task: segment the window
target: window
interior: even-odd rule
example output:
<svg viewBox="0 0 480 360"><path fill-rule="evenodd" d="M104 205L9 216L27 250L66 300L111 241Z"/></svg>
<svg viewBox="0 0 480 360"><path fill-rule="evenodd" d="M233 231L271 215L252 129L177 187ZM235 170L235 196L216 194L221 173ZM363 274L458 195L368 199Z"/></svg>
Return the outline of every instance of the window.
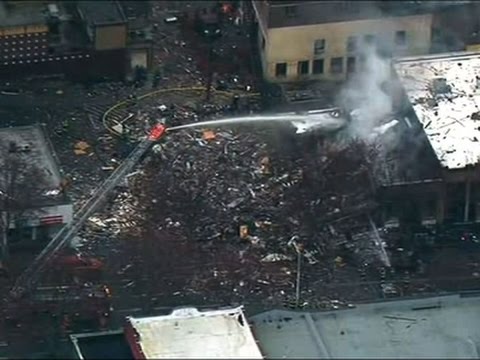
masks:
<svg viewBox="0 0 480 360"><path fill-rule="evenodd" d="M286 76L287 72L287 64L285 63L277 63L276 65L275 72L275 76L278 77Z"/></svg>
<svg viewBox="0 0 480 360"><path fill-rule="evenodd" d="M353 36L349 36L347 40L347 52L352 52L356 51L357 45L357 37Z"/></svg>
<svg viewBox="0 0 480 360"><path fill-rule="evenodd" d="M405 46L407 41L406 36L406 32L404 31L396 31L395 36L395 45L400 46Z"/></svg>
<svg viewBox="0 0 480 360"><path fill-rule="evenodd" d="M356 62L356 58L354 57L348 57L347 60L347 73L351 73L355 72Z"/></svg>
<svg viewBox="0 0 480 360"><path fill-rule="evenodd" d="M308 60L306 61L299 61L298 64L297 71L298 75L305 75L309 74L309 62Z"/></svg>
<svg viewBox="0 0 480 360"><path fill-rule="evenodd" d="M337 58L332 58L330 64L330 72L335 74L339 74L343 73L343 58L341 57L335 57Z"/></svg>
<svg viewBox="0 0 480 360"><path fill-rule="evenodd" d="M323 54L325 50L326 43L325 39L317 39L319 40L315 40L314 47L314 54L317 55Z"/></svg>
<svg viewBox="0 0 480 360"><path fill-rule="evenodd" d="M322 59L315 59L313 62L313 66L312 73L315 74L323 74L324 72L324 60Z"/></svg>
<svg viewBox="0 0 480 360"><path fill-rule="evenodd" d="M365 43L370 45L375 43L375 35L371 34L366 34L368 35L365 35L364 39Z"/></svg>
<svg viewBox="0 0 480 360"><path fill-rule="evenodd" d="M288 6L286 7L285 8L285 15L288 17L295 17L297 14L297 6Z"/></svg>

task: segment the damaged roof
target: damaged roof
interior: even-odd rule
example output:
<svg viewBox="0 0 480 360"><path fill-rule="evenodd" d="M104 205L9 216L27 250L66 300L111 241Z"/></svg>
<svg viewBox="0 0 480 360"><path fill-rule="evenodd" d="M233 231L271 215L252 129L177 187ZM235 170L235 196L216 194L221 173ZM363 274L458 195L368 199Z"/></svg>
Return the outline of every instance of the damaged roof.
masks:
<svg viewBox="0 0 480 360"><path fill-rule="evenodd" d="M478 329L480 298L471 294L416 299L385 301L357 305L351 309L322 312L309 312L274 310L253 316L251 322L262 351L266 358L278 359L283 358L314 358L318 359L339 358L479 358L478 347L480 343Z"/></svg>
<svg viewBox="0 0 480 360"><path fill-rule="evenodd" d="M403 59L396 62L395 68L418 119L422 125L430 143L443 167L450 169L459 169L479 162L480 153L480 53L459 53L446 56L434 56Z"/></svg>
<svg viewBox="0 0 480 360"><path fill-rule="evenodd" d="M133 353L147 359L174 358L238 358L259 359L263 358L244 315L242 307L232 309L207 311L201 312L194 308L186 308L174 310L170 315L142 318L127 318L128 324L133 330L135 339L128 335L127 337Z"/></svg>
<svg viewBox="0 0 480 360"><path fill-rule="evenodd" d="M22 126L16 127L0 128L0 143L2 146L1 151L10 151L9 146L14 143L17 148L19 154L22 158L29 159L29 164L36 165L43 170L45 178L45 185L50 189L54 189L59 187L61 180L60 170L56 161L54 151L46 136L46 133L41 125L32 125L28 126ZM0 165L3 165L3 153L0 157Z"/></svg>

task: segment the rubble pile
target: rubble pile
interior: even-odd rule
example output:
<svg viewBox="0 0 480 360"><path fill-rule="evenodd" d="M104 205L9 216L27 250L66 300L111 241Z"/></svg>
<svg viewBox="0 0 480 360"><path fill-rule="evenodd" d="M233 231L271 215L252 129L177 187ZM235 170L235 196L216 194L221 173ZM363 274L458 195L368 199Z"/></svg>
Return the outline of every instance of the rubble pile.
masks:
<svg viewBox="0 0 480 360"><path fill-rule="evenodd" d="M179 280L183 285L176 287L184 293L191 292L214 293L217 298L223 293L229 300L233 296L250 297L258 293L267 301L273 297L290 298L295 281L297 254L301 253L306 271L314 274L317 282L328 281L328 273L336 266L334 260L343 249L339 244L346 237L349 241L351 254L372 245L370 240L360 236L358 241L352 238L351 231L369 229L368 217L358 217L374 208L369 180L369 166L364 157L366 149L360 142L341 147L334 146L327 140L315 136L296 138L290 129L255 129L254 133L246 128L240 131L207 129L169 134L162 143L154 146L143 175L135 176L132 189L138 211L132 216L143 232L142 242L149 239L156 244L139 250L145 254L130 261L143 263L145 273L161 272L158 278ZM126 237L135 242L140 236L125 229ZM378 262L378 254L371 250L373 256L360 262Z"/></svg>

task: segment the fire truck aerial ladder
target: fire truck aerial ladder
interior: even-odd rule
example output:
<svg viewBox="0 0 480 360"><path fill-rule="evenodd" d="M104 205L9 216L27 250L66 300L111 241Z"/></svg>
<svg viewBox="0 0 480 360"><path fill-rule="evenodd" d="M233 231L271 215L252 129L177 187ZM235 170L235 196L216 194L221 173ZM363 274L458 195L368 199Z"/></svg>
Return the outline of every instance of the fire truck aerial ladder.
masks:
<svg viewBox="0 0 480 360"><path fill-rule="evenodd" d="M88 219L96 212L108 195L125 177L139 161L142 157L151 147L156 142L166 133L166 127L162 124L157 124L152 129L147 137L139 143L136 147L114 172L97 188L93 194L79 210L75 212L73 220L70 224L64 226L53 238L16 281L9 294L10 299L17 299L27 294L34 289L38 279L42 272L59 250L69 242Z"/></svg>

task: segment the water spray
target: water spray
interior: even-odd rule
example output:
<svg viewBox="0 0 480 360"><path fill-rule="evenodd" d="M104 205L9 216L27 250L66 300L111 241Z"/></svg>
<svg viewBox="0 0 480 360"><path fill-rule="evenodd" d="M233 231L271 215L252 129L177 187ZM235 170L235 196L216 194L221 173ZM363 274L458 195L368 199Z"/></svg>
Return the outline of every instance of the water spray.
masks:
<svg viewBox="0 0 480 360"><path fill-rule="evenodd" d="M166 132L174 131L192 128L205 127L216 127L249 124L278 123L278 122L289 123L295 127L297 134L303 133L309 131L315 130L323 132L333 132L341 129L347 125L347 120L340 116L340 111L337 109L320 110L310 111L303 113L287 113L268 115L261 115L236 117L205 121L187 124L166 128Z"/></svg>

